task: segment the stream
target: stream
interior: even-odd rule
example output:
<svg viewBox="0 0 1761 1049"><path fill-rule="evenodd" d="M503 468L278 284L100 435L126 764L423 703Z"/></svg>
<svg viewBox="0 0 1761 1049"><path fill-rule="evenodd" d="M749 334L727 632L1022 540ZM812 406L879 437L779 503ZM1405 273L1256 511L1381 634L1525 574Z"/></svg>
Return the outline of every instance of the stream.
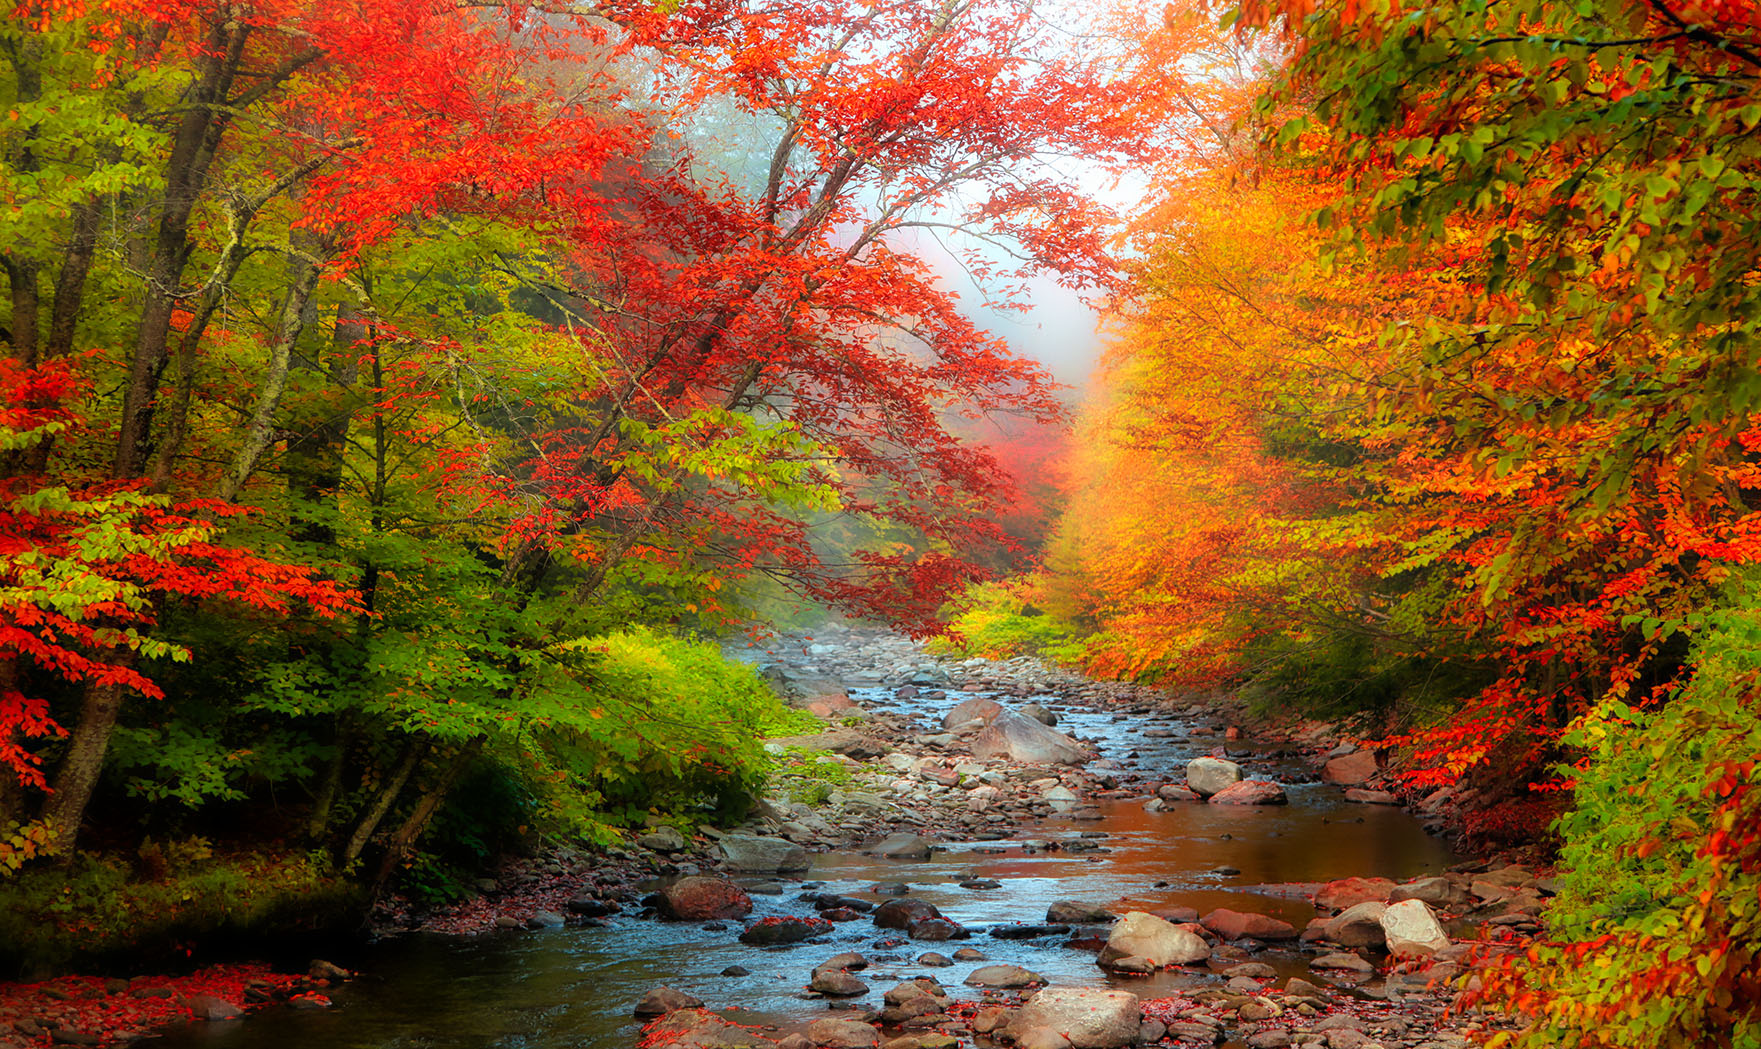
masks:
<svg viewBox="0 0 1761 1049"><path fill-rule="evenodd" d="M986 926L1044 920L1047 906L1062 899L1102 904L1117 912L1184 906L1204 912L1219 906L1277 916L1301 928L1316 912L1300 885L1359 875L1404 879L1441 872L1460 858L1396 806L1347 804L1338 788L1312 782L1312 769L1231 740L1228 749L1258 775L1286 783L1288 806L1171 805L1165 812L1146 811L1143 800L1108 800L1006 832L999 840L952 842L925 861L882 860L850 850L816 853L811 871L787 880L748 879L756 909L751 918L815 912L797 896L809 889L880 901L874 887L896 881L973 931L971 940L917 943L865 920L846 923L806 944L765 948L738 943L741 921L716 928L637 917L633 908L603 927L570 927L456 937L420 933L379 943L335 959L365 975L330 992L335 1007L320 1011L268 1005L245 1021L199 1024L164 1032L157 1045L176 1049L625 1049L640 1037L631 1005L661 983L695 995L739 1023L798 1024L827 1014L828 1001L804 996L812 966L839 951L862 951L874 964L861 976L876 989L857 1004L878 1005L880 988L913 976L934 975L958 997L977 996L960 982L974 967L999 962L1018 964L1045 975L1053 986L1123 986L1146 999L1224 981L1203 971L1175 970L1135 979L1109 975L1095 965L1093 951L1064 946L1064 936L1019 941L993 938ZM1223 745L1221 739L1190 736L1191 724L1174 714L1126 715L1061 707L1058 729L1099 745L1101 767L1177 779L1186 761ZM951 705L983 692L949 691L899 700L891 688L858 688L850 694L865 707L892 710L935 723ZM1300 951L1273 946L1254 955L1286 975L1312 976ZM989 958L931 970L913 961L925 951L952 951L974 946ZM960 881L995 880L1000 888L961 888ZM730 965L750 970L746 975L721 976Z"/></svg>

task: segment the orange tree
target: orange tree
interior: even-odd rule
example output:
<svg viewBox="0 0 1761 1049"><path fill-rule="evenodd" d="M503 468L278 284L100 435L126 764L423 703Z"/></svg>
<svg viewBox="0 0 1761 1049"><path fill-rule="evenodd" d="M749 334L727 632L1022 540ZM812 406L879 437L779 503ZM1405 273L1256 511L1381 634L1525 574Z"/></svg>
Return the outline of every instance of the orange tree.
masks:
<svg viewBox="0 0 1761 1049"><path fill-rule="evenodd" d="M1753 4L1472 3L1422 8L1256 1L1241 5L1242 23L1287 39L1293 54L1267 104L1302 100L1309 112L1284 124L1276 140L1318 150L1318 165L1348 193L1316 219L1339 233L1339 246L1398 264L1440 267L1458 294L1385 334L1389 365L1373 405L1399 455L1372 474L1394 534L1448 573L1447 621L1482 642L1497 680L1436 729L1409 736L1434 783L1496 766L1532 769L1552 758L1579 756L1575 810L1559 822L1567 871L1551 918L1554 941L1535 950L1532 970L1490 984L1534 1020L1522 1045L1756 1045L1754 785L1754 580L1741 571L1758 553L1755 403L1761 395L1754 282L1758 261L1758 21Z"/></svg>

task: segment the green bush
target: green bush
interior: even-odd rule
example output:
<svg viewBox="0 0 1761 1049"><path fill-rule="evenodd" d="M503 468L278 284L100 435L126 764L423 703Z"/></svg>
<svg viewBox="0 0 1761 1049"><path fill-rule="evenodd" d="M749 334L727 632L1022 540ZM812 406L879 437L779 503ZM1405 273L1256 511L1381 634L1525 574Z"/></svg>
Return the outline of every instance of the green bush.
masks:
<svg viewBox="0 0 1761 1049"><path fill-rule="evenodd" d="M1742 607L1715 615L1695 646L1691 680L1658 711L1636 711L1616 702L1604 703L1578 722L1565 739L1587 755L1575 774L1574 808L1555 824L1564 839L1558 897L1547 913L1549 937L1518 964L1491 972L1487 985L1493 997L1529 1017L1528 1031L1494 1041L1534 1049L1561 1045L1637 1049L1713 1046L1749 1049L1761 1043L1761 771L1761 614L1753 587L1739 596Z"/></svg>
<svg viewBox="0 0 1761 1049"><path fill-rule="evenodd" d="M210 945L227 939L256 940L264 936L326 926L359 909L359 889L331 873L325 856L249 853L215 857L207 840L194 838L164 843L144 842L133 858L80 854L67 866L30 868L0 883L0 972L29 977L81 965L125 960L137 966L167 960L160 956L181 943L199 940Z"/></svg>
<svg viewBox="0 0 1761 1049"><path fill-rule="evenodd" d="M1058 662L1078 663L1082 656L1082 635L1073 625L1033 607L1007 583L984 583L970 587L950 615L946 632L931 644L931 650L941 654L1002 659L1020 655L1038 655Z"/></svg>

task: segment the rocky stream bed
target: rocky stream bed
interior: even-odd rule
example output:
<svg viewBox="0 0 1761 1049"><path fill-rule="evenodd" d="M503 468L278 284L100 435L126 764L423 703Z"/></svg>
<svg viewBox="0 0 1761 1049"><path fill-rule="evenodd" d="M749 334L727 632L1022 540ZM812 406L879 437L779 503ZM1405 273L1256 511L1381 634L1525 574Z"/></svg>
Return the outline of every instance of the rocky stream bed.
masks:
<svg viewBox="0 0 1761 1049"><path fill-rule="evenodd" d="M289 1049L644 1046L659 1049L944 1049L1015 1044L1023 1049L1106 1049L1139 1044L1410 1049L1456 1049L1502 1021L1457 1004L1477 957L1515 950L1536 928L1551 885L1526 867L1461 856L1434 833L1445 795L1400 802L1379 780L1375 755L1338 741L1327 725L1250 726L1229 704L1174 702L1152 689L1084 680L1033 661L934 660L902 637L837 628L741 652L828 726L822 734L767 742L779 755L828 753L810 796L772 795L747 823L686 836L658 824L629 848L605 854L565 851L511 864L460 908L418 920L390 906L378 918L404 933L342 960L355 975L328 967L259 995L273 1000L245 1022L204 1022L161 1032L168 1049Z"/></svg>

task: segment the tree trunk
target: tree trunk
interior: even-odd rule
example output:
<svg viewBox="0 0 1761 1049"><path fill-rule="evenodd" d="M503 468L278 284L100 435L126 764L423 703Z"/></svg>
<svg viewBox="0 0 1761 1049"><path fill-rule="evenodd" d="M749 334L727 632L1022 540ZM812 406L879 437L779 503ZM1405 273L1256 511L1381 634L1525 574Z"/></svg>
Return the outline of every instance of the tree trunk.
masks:
<svg viewBox="0 0 1761 1049"><path fill-rule="evenodd" d="M145 271L145 302L142 307L126 384L112 471L116 479L133 479L143 472L146 462L155 401L166 360L172 315L181 299L181 279L189 254L188 230L195 204L205 189L207 173L230 119L228 108L222 105L238 71L249 26L217 23L209 41L208 57L187 102L166 167L166 180L158 230Z"/></svg>
<svg viewBox="0 0 1761 1049"><path fill-rule="evenodd" d="M335 749L332 757L327 763L307 821L306 838L313 843L324 842L329 829L330 817L340 790L349 751L353 741L353 731L340 719L334 742Z"/></svg>
<svg viewBox="0 0 1761 1049"><path fill-rule="evenodd" d="M274 420L286 390L294 346L304 329L308 316L308 307L322 271L321 258L300 258L295 261L291 280L270 349L270 359L255 409L246 427L245 439L214 493L219 499L230 502L236 498L272 441L274 434Z"/></svg>
<svg viewBox="0 0 1761 1049"><path fill-rule="evenodd" d="M77 725L70 734L66 753L54 781L54 790L44 804L42 816L49 827L51 837L45 850L48 854L70 855L76 844L84 814L100 777L109 739L117 722L125 686L114 682L93 682L87 684ZM122 662L132 664L134 654L128 653Z"/></svg>
<svg viewBox="0 0 1761 1049"><path fill-rule="evenodd" d="M407 744L398 763L370 807L357 824L340 857L340 865L346 867L356 861L405 786L427 750L427 743L411 739Z"/></svg>
<svg viewBox="0 0 1761 1049"><path fill-rule="evenodd" d="M377 898L396 871L398 865L412 843L427 827L460 777L481 752L487 737L477 736L461 748L440 778L423 793L415 807L389 839L368 898Z"/></svg>

